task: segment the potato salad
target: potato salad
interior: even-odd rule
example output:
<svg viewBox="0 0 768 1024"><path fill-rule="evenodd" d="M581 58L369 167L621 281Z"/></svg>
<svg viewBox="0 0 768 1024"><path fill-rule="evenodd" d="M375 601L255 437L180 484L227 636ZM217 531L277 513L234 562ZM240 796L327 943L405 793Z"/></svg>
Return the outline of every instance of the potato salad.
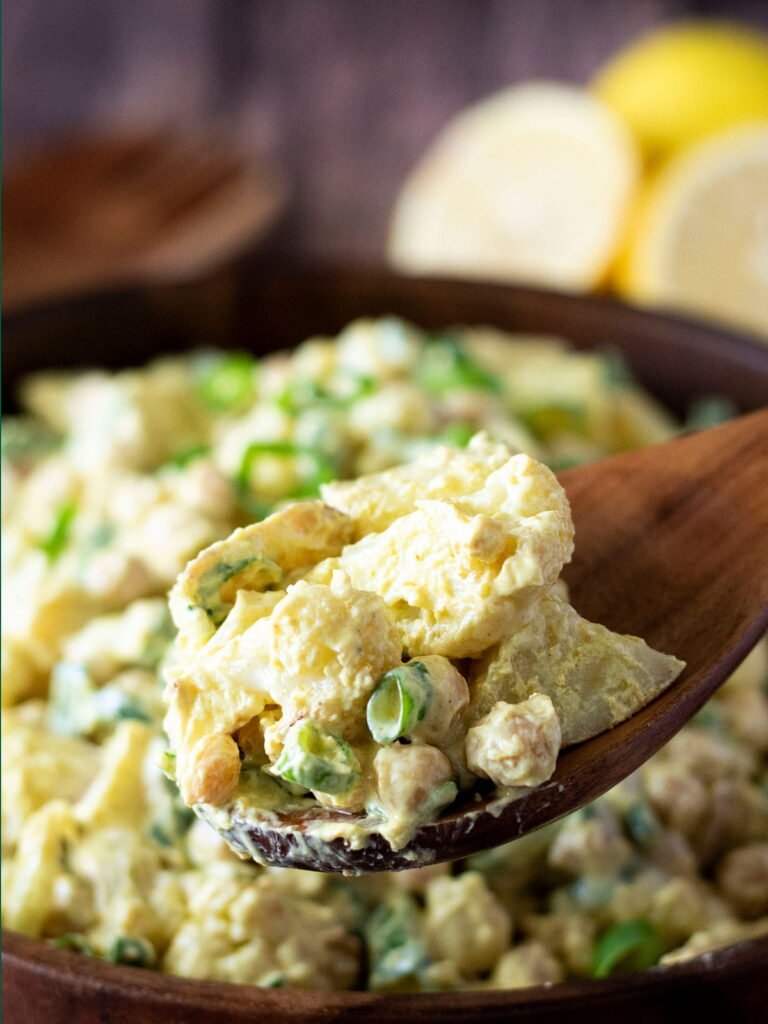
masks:
<svg viewBox="0 0 768 1024"><path fill-rule="evenodd" d="M322 500L295 502L204 550L184 571L171 592L170 608L179 637L165 668L169 712L165 724L182 798L233 835L234 849L249 854L241 823L289 811L303 815L307 830L362 845L374 830L398 851L463 790L485 778L501 789L536 786L553 775L561 743L581 740L623 719L660 692L684 667L680 661L580 618L555 586L574 545L568 499L550 468L478 433L465 449L441 446L400 467L321 487ZM312 804L355 816L331 822L313 815Z"/></svg>
<svg viewBox="0 0 768 1024"><path fill-rule="evenodd" d="M357 878L264 867L240 860L195 811L241 804L253 813L293 805L348 811L399 845L468 786L534 786L551 774L560 748L619 722L671 681L681 663L578 617L558 576L573 544L569 512L553 470L668 438L681 426L637 386L613 351L575 352L560 340L464 328L429 333L394 318L354 322L335 338L317 338L259 361L244 352L195 352L127 371L38 375L20 384L22 413L3 422L2 878L4 926L79 953L173 974L263 986L390 991L522 987L675 962L768 931L767 650L761 645L696 719L634 775L589 807L522 840L460 863ZM729 412L720 400L706 400L693 409L688 427L704 426Z"/></svg>

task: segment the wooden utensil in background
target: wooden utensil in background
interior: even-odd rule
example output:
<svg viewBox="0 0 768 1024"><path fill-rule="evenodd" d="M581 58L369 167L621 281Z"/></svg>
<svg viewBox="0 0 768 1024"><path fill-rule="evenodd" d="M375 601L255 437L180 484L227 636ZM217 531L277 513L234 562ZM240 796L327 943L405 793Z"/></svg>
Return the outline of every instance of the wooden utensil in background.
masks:
<svg viewBox="0 0 768 1024"><path fill-rule="evenodd" d="M40 301L113 286L193 278L264 237L284 204L285 188L273 170L244 157L211 137L160 134L74 141L21 161L7 172L3 192L3 301L6 312Z"/></svg>

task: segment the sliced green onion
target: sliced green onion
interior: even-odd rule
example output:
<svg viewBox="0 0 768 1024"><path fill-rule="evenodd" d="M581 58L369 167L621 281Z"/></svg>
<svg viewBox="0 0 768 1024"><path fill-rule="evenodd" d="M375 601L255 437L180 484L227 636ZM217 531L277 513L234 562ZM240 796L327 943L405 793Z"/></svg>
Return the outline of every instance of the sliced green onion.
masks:
<svg viewBox="0 0 768 1024"><path fill-rule="evenodd" d="M39 459L57 450L62 445L62 437L41 421L32 418L12 416L3 418L0 434L0 456L13 464L21 467L30 466Z"/></svg>
<svg viewBox="0 0 768 1024"><path fill-rule="evenodd" d="M143 649L135 660L138 666L152 670L157 669L165 656L177 633L169 613L165 609L159 616L155 626L148 634Z"/></svg>
<svg viewBox="0 0 768 1024"><path fill-rule="evenodd" d="M333 795L343 795L353 790L359 778L360 768L356 755L348 743L328 732L321 726L308 718L293 725L287 733L283 749L276 763L269 769L272 774L305 789Z"/></svg>
<svg viewBox="0 0 768 1024"><path fill-rule="evenodd" d="M419 907L412 896L403 894L395 897L387 904L379 905L365 923L364 932L369 955L370 987L375 990L388 989L407 979L416 977L429 966L430 960L422 932Z"/></svg>
<svg viewBox="0 0 768 1024"><path fill-rule="evenodd" d="M302 378L289 382L276 398L277 405L285 412L292 415L302 411L308 407L323 402L327 399L327 392L313 380L308 378Z"/></svg>
<svg viewBox="0 0 768 1024"><path fill-rule="evenodd" d="M429 394L438 395L457 390L479 390L499 394L503 390L499 379L481 366L471 357L458 339L450 334L441 334L423 345L416 370L416 380Z"/></svg>
<svg viewBox="0 0 768 1024"><path fill-rule="evenodd" d="M46 555L50 562L55 562L67 547L70 539L72 526L77 510L75 502L69 501L61 505L57 511L50 532L40 541L38 546Z"/></svg>
<svg viewBox="0 0 768 1024"><path fill-rule="evenodd" d="M591 876L587 875L579 878L568 887L568 893L579 906L585 909L594 910L608 906L615 890L614 879L603 876Z"/></svg>
<svg viewBox="0 0 768 1024"><path fill-rule="evenodd" d="M201 358L195 365L195 390L200 401L209 408L218 412L234 412L241 411L251 403L255 396L255 374L258 363L250 354L243 352L235 352Z"/></svg>
<svg viewBox="0 0 768 1024"><path fill-rule="evenodd" d="M77 952L84 955L93 956L94 952L93 948L84 936L77 933L67 933L49 941L50 945L56 948Z"/></svg>
<svg viewBox="0 0 768 1024"><path fill-rule="evenodd" d="M720 396L705 396L695 401L689 408L684 427L685 432L695 432L713 427L732 419L738 415L738 409L733 401L728 398Z"/></svg>
<svg viewBox="0 0 768 1024"><path fill-rule="evenodd" d="M564 401L558 401L513 411L514 414L537 440L544 441L561 434L572 434L583 435L587 428L587 408L582 404Z"/></svg>
<svg viewBox="0 0 768 1024"><path fill-rule="evenodd" d="M653 843L660 835L662 830L659 822L650 806L643 801L636 801L629 806L624 814L626 829L631 839L641 846L645 847Z"/></svg>
<svg viewBox="0 0 768 1024"><path fill-rule="evenodd" d="M562 472L584 464L586 460L586 458L568 455L550 457L544 460L550 469L556 473Z"/></svg>
<svg viewBox="0 0 768 1024"><path fill-rule="evenodd" d="M210 446L200 444L180 451L159 466L157 470L159 472L168 469L184 469L194 462L207 456L210 452Z"/></svg>
<svg viewBox="0 0 768 1024"><path fill-rule="evenodd" d="M55 665L51 675L48 711L48 724L52 732L62 735L86 735L94 728L95 720L93 701L95 686L89 674L83 665L74 662L62 661Z"/></svg>
<svg viewBox="0 0 768 1024"><path fill-rule="evenodd" d="M725 735L727 731L721 712L711 703L705 705L691 720L691 724L698 726L702 728L720 735Z"/></svg>
<svg viewBox="0 0 768 1024"><path fill-rule="evenodd" d="M114 963L138 967L150 967L155 961L155 952L152 944L143 939L118 937L113 942L107 954L107 959Z"/></svg>
<svg viewBox="0 0 768 1024"><path fill-rule="evenodd" d="M414 661L386 672L368 701L366 712L367 723L372 736L378 743L389 744L409 734L426 713L430 697L430 685L428 671L422 662Z"/></svg>
<svg viewBox="0 0 768 1024"><path fill-rule="evenodd" d="M605 383L609 389L618 389L630 387L634 384L632 374L621 352L616 349L606 349L601 354L602 367Z"/></svg>
<svg viewBox="0 0 768 1024"><path fill-rule="evenodd" d="M448 425L439 436L439 441L444 444L456 447L465 448L469 443L472 438L477 432L478 428L472 424L460 422L456 422Z"/></svg>
<svg viewBox="0 0 768 1024"><path fill-rule="evenodd" d="M304 447L291 442L278 441L274 442L253 442L245 449L235 479L235 486L242 502L246 505L250 495L250 484L253 468L260 458L267 456L289 458L306 458L313 468L286 497L290 499L316 497L319 493L320 485L331 481L337 476L336 464L332 458L315 448Z"/></svg>
<svg viewBox="0 0 768 1024"><path fill-rule="evenodd" d="M592 974L599 978L607 977L615 973L643 970L657 963L664 951L658 931L650 921L639 918L622 922L609 928L598 940L592 953Z"/></svg>
<svg viewBox="0 0 768 1024"><path fill-rule="evenodd" d="M197 584L197 602L216 625L220 624L228 614L231 604L222 598L221 591L224 584L248 568L258 563L264 574L262 581L265 585L276 582L282 577L282 571L276 563L261 554L231 562L224 560L217 563L200 577Z"/></svg>
<svg viewBox="0 0 768 1024"><path fill-rule="evenodd" d="M148 834L149 838L158 845L168 848L173 845L171 837L168 832L160 822L154 822L149 825Z"/></svg>
<svg viewBox="0 0 768 1024"><path fill-rule="evenodd" d="M340 409L347 409L360 399L373 392L377 384L373 377L365 375L355 375L341 380L342 388L333 392L310 378L302 378L289 382L276 398L277 405L285 412L292 416L318 406L329 406Z"/></svg>
<svg viewBox="0 0 768 1024"><path fill-rule="evenodd" d="M285 975L278 971L273 971L258 983L258 987L275 989L285 987Z"/></svg>

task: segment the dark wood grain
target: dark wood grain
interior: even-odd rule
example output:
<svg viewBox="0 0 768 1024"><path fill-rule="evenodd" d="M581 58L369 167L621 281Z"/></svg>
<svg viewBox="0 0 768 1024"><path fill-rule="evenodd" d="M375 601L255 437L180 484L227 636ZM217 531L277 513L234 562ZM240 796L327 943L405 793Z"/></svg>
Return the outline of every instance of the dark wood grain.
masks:
<svg viewBox="0 0 768 1024"><path fill-rule="evenodd" d="M380 259L392 200L409 168L451 115L483 95L528 78L550 77L585 83L604 60L641 33L672 18L718 15L768 28L766 0L325 0L90 0L16 0L3 6L3 135L6 159L72 132L161 125L168 128L213 127L276 163L295 194L291 214L274 243L275 253Z"/></svg>
<svg viewBox="0 0 768 1024"><path fill-rule="evenodd" d="M566 1015L570 1024L680 1024L682 1012L694 1019L727 1021L731 1024L764 1024L768 987L760 967L768 956L768 939L759 939L715 952L706 958L666 969L655 969L632 976L596 982L589 981L522 990L420 994L328 993L293 990L280 991L176 978L137 969L116 966L52 948L11 932L3 937L4 971L3 1002L11 1024L260 1024L319 1024L332 1021L339 1024L420 1022L424 1024L508 1024L556 1024Z"/></svg>

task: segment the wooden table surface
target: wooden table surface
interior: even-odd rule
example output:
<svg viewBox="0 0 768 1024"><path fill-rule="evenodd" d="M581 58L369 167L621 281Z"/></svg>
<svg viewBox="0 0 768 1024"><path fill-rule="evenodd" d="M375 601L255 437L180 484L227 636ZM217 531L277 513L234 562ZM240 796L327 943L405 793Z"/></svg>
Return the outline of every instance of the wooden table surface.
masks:
<svg viewBox="0 0 768 1024"><path fill-rule="evenodd" d="M455 111L504 85L533 77L553 77L582 83L609 54L655 24L681 16L722 15L768 28L768 0L416 0L129 0L11 0L3 9L4 144L7 160L59 136L88 128L103 130L141 125L215 125L252 151L271 156L291 184L293 205L273 246L280 254L380 259L389 211L400 182L428 141Z"/></svg>

